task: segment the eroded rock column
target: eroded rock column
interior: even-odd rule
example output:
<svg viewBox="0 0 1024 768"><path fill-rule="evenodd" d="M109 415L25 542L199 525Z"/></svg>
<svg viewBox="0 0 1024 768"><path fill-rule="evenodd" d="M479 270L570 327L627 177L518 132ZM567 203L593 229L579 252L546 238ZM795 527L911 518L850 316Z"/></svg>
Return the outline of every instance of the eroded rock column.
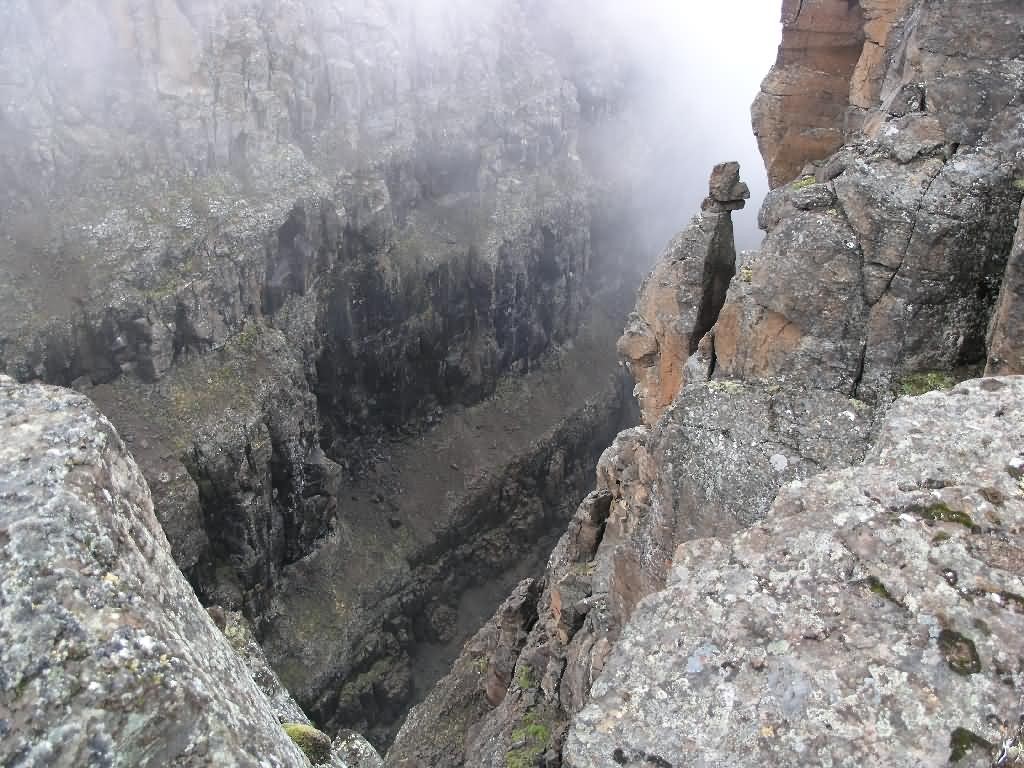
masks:
<svg viewBox="0 0 1024 768"><path fill-rule="evenodd" d="M685 382L687 361L697 351L703 338L717 319L737 267L731 211L743 209L750 194L747 185L740 181L739 163L729 162L716 166L710 178L709 194L702 206L703 210L670 244L653 272L644 282L637 305L618 344L619 354L627 360L637 384L636 392L646 424L654 424L672 401Z"/></svg>

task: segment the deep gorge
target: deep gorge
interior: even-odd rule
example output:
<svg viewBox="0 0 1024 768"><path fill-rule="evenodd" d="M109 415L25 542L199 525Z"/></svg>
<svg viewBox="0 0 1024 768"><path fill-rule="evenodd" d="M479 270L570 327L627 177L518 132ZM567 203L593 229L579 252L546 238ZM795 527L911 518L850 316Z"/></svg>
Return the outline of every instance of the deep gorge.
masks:
<svg viewBox="0 0 1024 768"><path fill-rule="evenodd" d="M1012 0L783 0L781 47L748 116L746 92L759 26L753 5L707 10L555 0L185 0L10 2L0 36L0 735L0 765L22 768L46 765L388 768L601 768L620 766L1011 766L1024 763L1024 637L1022 348L1024 12Z"/></svg>

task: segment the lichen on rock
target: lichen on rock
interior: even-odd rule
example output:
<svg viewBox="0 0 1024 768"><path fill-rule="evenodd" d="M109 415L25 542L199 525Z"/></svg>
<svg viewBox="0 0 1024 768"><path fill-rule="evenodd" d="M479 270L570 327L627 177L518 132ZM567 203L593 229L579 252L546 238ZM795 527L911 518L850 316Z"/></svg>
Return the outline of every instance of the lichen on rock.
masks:
<svg viewBox="0 0 1024 768"><path fill-rule="evenodd" d="M1007 378L966 381L950 391L897 402L864 464L784 486L765 520L734 536L692 541L677 550L668 588L642 602L592 692L592 701L574 721L564 752L565 765L576 768L606 765L615 750L654 755L672 765L687 765L695 753L710 764L744 766L806 764L903 766L989 764L1003 732L1019 718L1024 675L1017 653L1024 617L998 594L1024 585L1024 562L1008 554L1024 552L1024 493L1004 468L1024 441L1024 379ZM978 523L973 529L942 518L924 519L903 510L936 502L967 510ZM865 579L885 589L861 587ZM934 541L939 528L949 537Z"/></svg>
<svg viewBox="0 0 1024 768"><path fill-rule="evenodd" d="M0 537L2 581L0 599L0 764L26 766L61 765L164 766L214 764L221 766L267 765L300 768L307 762L281 729L269 704L176 567L142 475L111 424L80 394L41 385L20 385L0 375Z"/></svg>

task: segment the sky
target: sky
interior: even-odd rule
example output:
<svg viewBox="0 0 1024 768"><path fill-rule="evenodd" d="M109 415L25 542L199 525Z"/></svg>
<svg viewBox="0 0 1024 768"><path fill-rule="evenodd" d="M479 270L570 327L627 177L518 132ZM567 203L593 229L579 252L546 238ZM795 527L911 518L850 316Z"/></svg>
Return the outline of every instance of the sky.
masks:
<svg viewBox="0 0 1024 768"><path fill-rule="evenodd" d="M706 182L713 164L733 159L741 162L743 177L751 187L752 199L746 210L735 215L738 247L755 248L762 237L756 226L757 210L768 188L765 170L751 129L750 106L776 57L781 34L781 0L599 0L590 6L608 28L614 29L645 72L650 91L642 97L640 110L649 124L650 140L657 148L655 184L668 207L663 238L667 239L696 212L707 191Z"/></svg>

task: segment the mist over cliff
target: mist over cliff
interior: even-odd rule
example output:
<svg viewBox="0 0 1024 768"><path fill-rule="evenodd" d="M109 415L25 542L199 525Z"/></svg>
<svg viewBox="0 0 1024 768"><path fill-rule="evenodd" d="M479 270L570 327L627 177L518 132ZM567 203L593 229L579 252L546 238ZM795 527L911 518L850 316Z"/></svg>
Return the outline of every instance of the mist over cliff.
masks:
<svg viewBox="0 0 1024 768"><path fill-rule="evenodd" d="M93 177L146 172L159 162L201 178L222 166L253 176L246 166L271 152L255 135L268 128L275 141L294 139L308 154L330 154L338 144L355 160L367 147L342 135L322 141L299 134L322 131L339 111L356 121L399 122L404 92L424 93L457 70L467 99L494 99L494 93L470 93L488 81L489 63L473 47L490 48L503 61L505 81L535 77L537 52L499 32L511 24L528 24L543 53L559 59L586 116L602 111L580 149L602 176L632 189L640 233L658 251L702 200L708 165L723 159L740 159L755 202L737 222L741 248L759 242L754 215L765 186L761 161L749 129L749 106L775 53L780 33L778 0L730 0L711 4L697 2L585 0L392 0L359 8L341 0L234 0L213 4L196 0L152 0L142 3L88 1L72 5L15 1L8 3L0 33L0 127L5 139L0 159L8 183L0 198L8 212L5 229L47 229L47 222L23 221L25 209L48 197L82 193ZM352 71L331 71L316 87L326 93L303 93L305 72L332 66L318 57L319 46L360 49ZM265 124L240 131L228 112L243 103L250 110L261 86L282 94L295 88L282 112L258 103ZM216 69L236 57L249 63L227 77ZM246 29L241 47L223 33L226 28ZM266 19L269 31L252 28L252 19ZM500 30L492 39L478 40L482 29ZM306 100L331 104L329 109L309 109ZM294 55L282 72L273 62Z"/></svg>
<svg viewBox="0 0 1024 768"><path fill-rule="evenodd" d="M619 121L605 121L591 149L602 173L631 183L645 232L658 249L682 226L707 194L706 179L709 166L724 160L739 160L752 193L752 204L736 215L737 246L742 249L757 246L762 236L757 227L757 209L768 188L762 160L750 128L750 107L764 75L775 59L781 34L779 0L729 0L713 3L661 0L639 2L566 0L553 3L535 2L529 11L560 27L589 61L593 78L620 76L624 85L625 106ZM586 106L586 86L583 82L582 99Z"/></svg>

